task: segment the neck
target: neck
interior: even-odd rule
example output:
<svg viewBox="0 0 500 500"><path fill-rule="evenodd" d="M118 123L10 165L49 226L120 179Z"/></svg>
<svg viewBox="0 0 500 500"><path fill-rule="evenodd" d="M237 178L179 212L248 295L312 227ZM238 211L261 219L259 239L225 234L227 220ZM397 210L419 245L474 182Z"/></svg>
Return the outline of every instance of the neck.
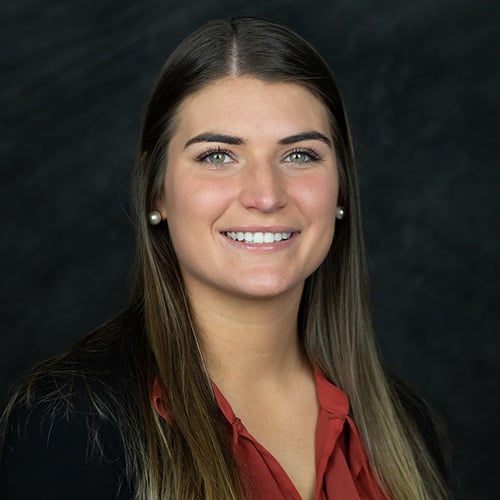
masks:
<svg viewBox="0 0 500 500"><path fill-rule="evenodd" d="M251 299L212 293L203 295L198 288L196 293L189 293L190 301L196 324L198 328L210 376L217 385L223 388L235 388L253 390L292 379L283 375L291 375L300 371L307 365L298 336L297 319L302 289L296 289L282 296L265 299Z"/></svg>

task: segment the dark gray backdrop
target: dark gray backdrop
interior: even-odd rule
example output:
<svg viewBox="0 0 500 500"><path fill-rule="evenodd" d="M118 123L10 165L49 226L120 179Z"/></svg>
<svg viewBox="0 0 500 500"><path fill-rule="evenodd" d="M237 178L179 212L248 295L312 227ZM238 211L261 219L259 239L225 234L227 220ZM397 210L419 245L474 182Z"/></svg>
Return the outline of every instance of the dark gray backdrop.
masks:
<svg viewBox="0 0 500 500"><path fill-rule="evenodd" d="M497 282L499 273L498 206L498 154L493 150L497 137L493 113L500 81L494 49L498 47L495 1L438 0L371 2L364 0L255 1L201 0L190 2L113 0L109 2L12 0L1 2L0 56L1 182L2 229L1 264L3 269L0 301L2 328L0 397L31 364L63 349L118 311L126 302L127 268L132 249L131 226L128 219L128 183L143 106L155 75L169 52L187 33L209 18L252 13L284 21L316 45L331 65L343 91L351 118L358 155L376 328L382 353L388 365L423 393L445 416L455 445L456 497L472 499L494 498L497 490L498 398Z"/></svg>

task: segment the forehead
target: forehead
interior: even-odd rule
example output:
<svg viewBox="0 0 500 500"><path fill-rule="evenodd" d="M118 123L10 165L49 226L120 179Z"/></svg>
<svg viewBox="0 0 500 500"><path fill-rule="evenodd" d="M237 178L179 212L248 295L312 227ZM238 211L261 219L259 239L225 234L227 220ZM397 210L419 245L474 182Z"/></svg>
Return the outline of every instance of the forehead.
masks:
<svg viewBox="0 0 500 500"><path fill-rule="evenodd" d="M326 135L330 135L329 112L326 106L310 91L302 85L286 82L269 82L249 77L227 77L214 82L185 98L180 105L176 114L177 132L183 135L196 134L209 129L220 131L235 132L246 137L256 137L262 134L285 134L314 129L318 130Z"/></svg>

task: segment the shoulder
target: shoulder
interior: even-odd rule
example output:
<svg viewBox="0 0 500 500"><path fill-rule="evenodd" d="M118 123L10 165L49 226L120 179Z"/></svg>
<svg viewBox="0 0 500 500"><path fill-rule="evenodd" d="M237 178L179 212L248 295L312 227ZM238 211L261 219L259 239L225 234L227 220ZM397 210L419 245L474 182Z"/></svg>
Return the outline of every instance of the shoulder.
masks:
<svg viewBox="0 0 500 500"><path fill-rule="evenodd" d="M2 446L0 468L0 498L8 500L14 498L22 500L35 498L55 500L64 499L129 499L133 497L127 478L127 463L122 429L114 417L113 406L116 402L117 386L113 382L120 372L116 363L120 363L120 357L103 350L93 356L92 363L80 356L64 355L45 363L30 373L11 401L2 418Z"/></svg>
<svg viewBox="0 0 500 500"><path fill-rule="evenodd" d="M15 403L5 426L4 441L1 460L0 497L7 499L49 498L54 500L66 498L78 499L91 498L97 499L130 498L127 494L124 453L119 430L111 421L97 417L88 402L88 398L82 384L75 384L73 393L66 402L43 399L35 399L30 402Z"/></svg>

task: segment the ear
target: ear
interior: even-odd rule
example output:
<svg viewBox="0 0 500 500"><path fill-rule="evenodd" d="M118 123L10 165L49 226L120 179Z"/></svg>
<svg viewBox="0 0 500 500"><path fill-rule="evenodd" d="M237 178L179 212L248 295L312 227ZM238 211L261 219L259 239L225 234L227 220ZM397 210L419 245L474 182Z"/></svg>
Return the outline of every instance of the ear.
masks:
<svg viewBox="0 0 500 500"><path fill-rule="evenodd" d="M162 220L164 221L168 219L167 210L166 212L165 208L155 205L156 206L152 209L158 211L161 215Z"/></svg>
<svg viewBox="0 0 500 500"><path fill-rule="evenodd" d="M165 197L163 192L159 192L154 198L153 205L152 209L157 211L161 214L162 218L162 220L166 220L168 215L167 214L167 205Z"/></svg>

